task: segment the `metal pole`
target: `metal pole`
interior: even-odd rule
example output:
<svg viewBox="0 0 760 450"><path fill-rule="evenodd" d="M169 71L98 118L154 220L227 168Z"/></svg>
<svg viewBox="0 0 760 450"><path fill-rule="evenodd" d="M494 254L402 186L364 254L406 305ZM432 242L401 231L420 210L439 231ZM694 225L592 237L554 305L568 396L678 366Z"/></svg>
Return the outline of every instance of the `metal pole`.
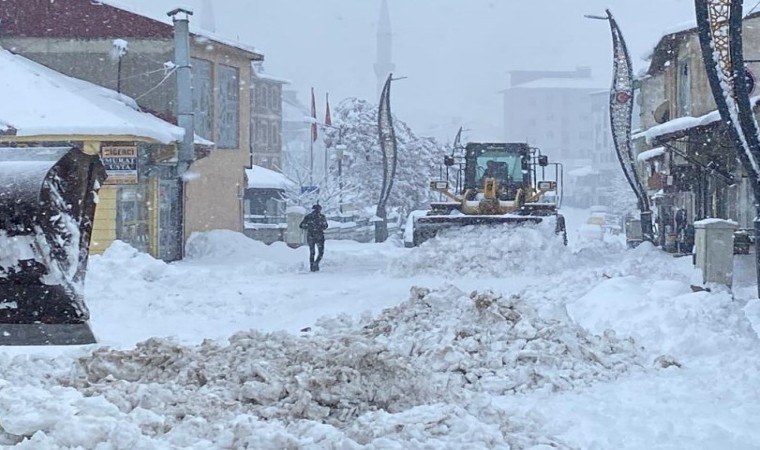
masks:
<svg viewBox="0 0 760 450"><path fill-rule="evenodd" d="M195 137L192 80L190 57L189 17L194 13L190 10L177 8L167 13L173 19L174 29L174 63L176 67L177 102L177 125L185 130L183 138L179 145L177 169L178 183L177 215L178 227L178 246L181 259L185 256L186 215L186 190L184 175L188 170L195 158L194 137Z"/></svg>
<svg viewBox="0 0 760 450"><path fill-rule="evenodd" d="M342 189L343 191L342 170L342 154L341 156L338 160L338 166L339 188L339 211L342 216L343 213L343 194Z"/></svg>
<svg viewBox="0 0 760 450"><path fill-rule="evenodd" d="M180 175L187 171L194 158L194 115L192 85L192 76L190 62L189 16L193 14L191 11L179 8L167 13L173 17L174 29L174 63L176 67L177 97L177 121L179 126L185 129L185 133L179 149L179 159L180 163L178 166Z"/></svg>
<svg viewBox="0 0 760 450"><path fill-rule="evenodd" d="M314 142L310 133L310 165L309 180L310 190L313 185L314 160L314 156L313 143Z"/></svg>
<svg viewBox="0 0 760 450"><path fill-rule="evenodd" d="M117 93L121 93L122 70L122 55L119 55L118 59L117 76Z"/></svg>
<svg viewBox="0 0 760 450"><path fill-rule="evenodd" d="M325 145L324 152L324 173L323 177L326 185L328 184L329 176L328 153L329 147L326 143Z"/></svg>

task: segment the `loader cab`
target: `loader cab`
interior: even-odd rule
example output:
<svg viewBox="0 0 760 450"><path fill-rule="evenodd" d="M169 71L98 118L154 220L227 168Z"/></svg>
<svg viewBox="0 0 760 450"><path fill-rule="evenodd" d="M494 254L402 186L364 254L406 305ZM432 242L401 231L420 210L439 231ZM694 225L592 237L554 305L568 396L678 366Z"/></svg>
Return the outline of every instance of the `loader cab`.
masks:
<svg viewBox="0 0 760 450"><path fill-rule="evenodd" d="M530 166L531 157L529 145L522 143L468 143L465 148L465 160L464 181L461 192L482 189L486 178L494 178L502 188L501 192L502 200L513 200L518 189L531 187Z"/></svg>

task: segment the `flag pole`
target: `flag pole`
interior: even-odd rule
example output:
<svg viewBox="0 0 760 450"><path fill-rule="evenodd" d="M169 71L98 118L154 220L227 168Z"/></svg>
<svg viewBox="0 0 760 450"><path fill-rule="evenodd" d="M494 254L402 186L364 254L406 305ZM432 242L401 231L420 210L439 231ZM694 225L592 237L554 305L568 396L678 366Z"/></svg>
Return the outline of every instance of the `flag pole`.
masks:
<svg viewBox="0 0 760 450"><path fill-rule="evenodd" d="M312 86L311 91L311 112L310 135L310 161L309 184L309 189L312 189L314 185L313 183L314 163L314 142L316 139L316 106L314 93L314 89Z"/></svg>
<svg viewBox="0 0 760 450"><path fill-rule="evenodd" d="M325 184L327 184L329 178L328 175L328 147L329 146L325 145L324 152L325 152L324 157L324 172ZM326 115L326 120L329 115L329 93L325 93L326 101L326 111L327 111ZM327 124L327 119L324 124L326 125L330 125L332 124Z"/></svg>

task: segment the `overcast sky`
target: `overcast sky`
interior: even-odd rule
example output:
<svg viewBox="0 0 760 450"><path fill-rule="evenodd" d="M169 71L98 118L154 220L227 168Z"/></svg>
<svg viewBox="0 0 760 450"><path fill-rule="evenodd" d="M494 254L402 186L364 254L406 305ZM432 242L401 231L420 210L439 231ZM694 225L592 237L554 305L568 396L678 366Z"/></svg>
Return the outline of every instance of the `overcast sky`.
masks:
<svg viewBox="0 0 760 450"><path fill-rule="evenodd" d="M434 128L452 138L460 122L473 124L473 138L488 138L502 128L502 99L499 92L508 85L507 71L519 69L571 70L578 66L591 66L602 88L608 87L611 70L611 49L609 29L605 22L585 19L583 14L600 14L609 7L620 24L638 70L646 66L641 59L666 30L695 19L692 0L388 0L393 31L393 52L397 75L410 78L394 83L392 97L393 112L421 134ZM357 97L376 102L376 83L373 68L380 0L212 0L217 33L257 47L264 53L266 72L292 81L291 88L299 91L302 100L307 104L309 88L313 86L318 94L318 109L324 109L324 93L329 91L332 106L345 97ZM148 14L162 15L179 4L191 6L196 14L191 20L200 25L204 0L118 0ZM747 0L745 10L751 9L757 1Z"/></svg>

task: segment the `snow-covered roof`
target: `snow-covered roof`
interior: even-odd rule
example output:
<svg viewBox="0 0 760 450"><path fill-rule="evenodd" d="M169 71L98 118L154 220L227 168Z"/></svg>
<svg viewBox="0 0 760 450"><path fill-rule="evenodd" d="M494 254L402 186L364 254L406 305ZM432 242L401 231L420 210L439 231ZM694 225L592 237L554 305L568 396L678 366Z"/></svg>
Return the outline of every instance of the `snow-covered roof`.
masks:
<svg viewBox="0 0 760 450"><path fill-rule="evenodd" d="M196 22L189 20L190 31L196 42L201 43L206 39L234 48L259 55L264 54L256 48L248 44L222 36L216 33L202 28L196 25ZM125 4L118 0L100 0L101 3L114 7L133 14L145 17L173 26L172 18L164 15L156 16L145 13L132 6ZM185 6L180 6L184 9L192 12L192 8Z"/></svg>
<svg viewBox="0 0 760 450"><path fill-rule="evenodd" d="M254 77L257 78L274 82L282 84L291 84L291 81L283 78L281 78L267 74L261 66L256 62L252 62L252 69Z"/></svg>
<svg viewBox="0 0 760 450"><path fill-rule="evenodd" d="M166 144L181 140L184 135L184 129L141 111L134 100L116 92L85 81L69 77L6 50L0 48L0 127L0 132L17 136L38 136L51 135L62 136L85 135L97 136L124 135L151 139Z"/></svg>
<svg viewBox="0 0 760 450"><path fill-rule="evenodd" d="M681 41L679 38L697 33L697 25L695 20L689 20L673 26L663 31L656 42L646 54L641 57L646 61L651 61L647 73L651 75L657 73L665 67L665 62L670 60L677 56L676 45ZM748 20L760 17L760 11L755 11L745 16L742 20Z"/></svg>
<svg viewBox="0 0 760 450"><path fill-rule="evenodd" d="M599 90L603 89L606 84L592 78L566 78L558 77L556 78L551 77L547 78L543 78L531 81L513 86L514 89L526 88L533 89L548 89L552 88L559 89L588 89Z"/></svg>
<svg viewBox="0 0 760 450"><path fill-rule="evenodd" d="M573 177L582 177L599 173L590 166L585 166L573 169L568 172L568 176Z"/></svg>
<svg viewBox="0 0 760 450"><path fill-rule="evenodd" d="M206 30L196 27L191 24L190 29L191 34L193 37L195 42L200 43L205 43L205 40L216 42L224 45L258 55L260 59L263 55L263 52L252 46L229 38L224 37Z"/></svg>
<svg viewBox="0 0 760 450"><path fill-rule="evenodd" d="M652 149L644 151L638 154L637 159L643 162L662 155L666 152L664 147L657 147Z"/></svg>
<svg viewBox="0 0 760 450"><path fill-rule="evenodd" d="M699 117L693 117L689 116L676 118L664 123L650 128L641 133L645 136L647 142L650 143L659 137L697 127L711 124L720 120L720 115L718 111L714 111Z"/></svg>
<svg viewBox="0 0 760 450"><path fill-rule="evenodd" d="M278 172L262 167L254 165L252 169L247 169L246 173L248 180L247 188L258 189L280 189L284 190L297 184L284 175Z"/></svg>
<svg viewBox="0 0 760 450"><path fill-rule="evenodd" d="M697 117L686 116L673 119L662 124L657 125L639 133L632 135L633 139L645 138L647 143L652 143L659 137L688 130L696 127L709 125L722 119L721 118L719 112L715 110L704 115ZM750 101L754 109L760 102L760 96L753 96Z"/></svg>

